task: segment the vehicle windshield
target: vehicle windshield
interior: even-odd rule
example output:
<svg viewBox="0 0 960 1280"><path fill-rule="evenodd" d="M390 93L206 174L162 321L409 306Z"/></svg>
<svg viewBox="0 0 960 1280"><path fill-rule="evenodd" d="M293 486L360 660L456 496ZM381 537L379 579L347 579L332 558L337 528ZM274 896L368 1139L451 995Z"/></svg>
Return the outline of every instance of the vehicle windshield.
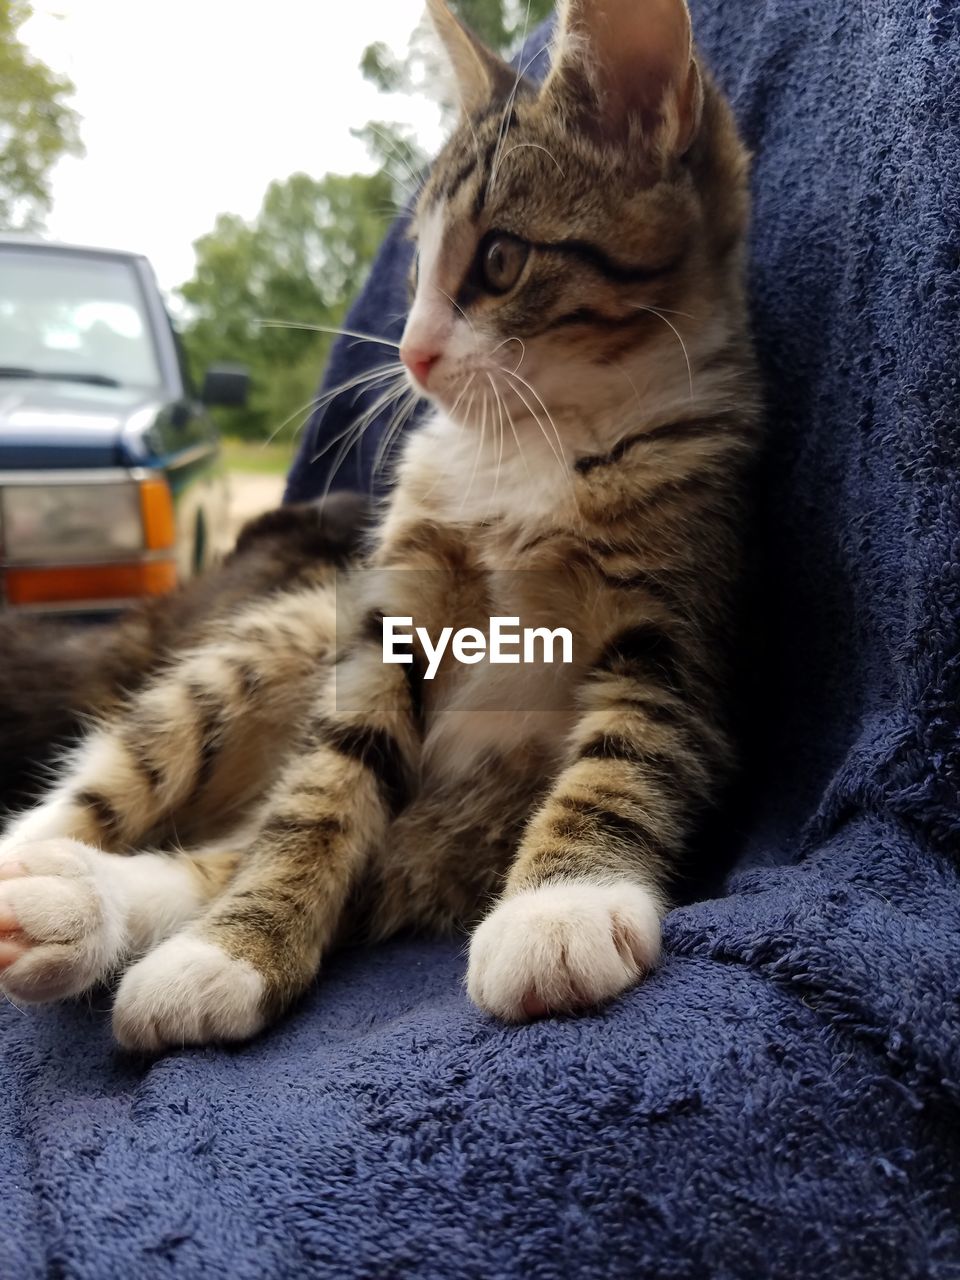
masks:
<svg viewBox="0 0 960 1280"><path fill-rule="evenodd" d="M157 355L138 279L131 263L83 254L2 246L0 250L0 377L29 377L153 389L162 383Z"/></svg>

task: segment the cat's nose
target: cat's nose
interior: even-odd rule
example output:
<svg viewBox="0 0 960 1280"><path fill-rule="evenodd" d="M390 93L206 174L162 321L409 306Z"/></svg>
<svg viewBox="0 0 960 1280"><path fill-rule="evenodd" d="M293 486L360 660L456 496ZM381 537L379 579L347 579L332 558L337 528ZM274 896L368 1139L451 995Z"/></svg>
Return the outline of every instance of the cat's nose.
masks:
<svg viewBox="0 0 960 1280"><path fill-rule="evenodd" d="M424 387L426 387L432 370L440 358L440 352L411 347L401 347L400 357L417 382Z"/></svg>

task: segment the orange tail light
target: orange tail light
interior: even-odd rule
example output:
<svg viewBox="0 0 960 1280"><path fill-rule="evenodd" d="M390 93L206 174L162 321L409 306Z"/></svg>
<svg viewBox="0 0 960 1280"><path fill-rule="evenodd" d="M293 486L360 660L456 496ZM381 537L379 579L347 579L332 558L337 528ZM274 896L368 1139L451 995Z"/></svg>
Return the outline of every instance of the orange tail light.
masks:
<svg viewBox="0 0 960 1280"><path fill-rule="evenodd" d="M174 562L165 560L131 564L78 566L66 568L46 568L38 567L9 569L6 578L6 596L11 607L49 604L94 602L160 595L172 590L177 585L177 568Z"/></svg>

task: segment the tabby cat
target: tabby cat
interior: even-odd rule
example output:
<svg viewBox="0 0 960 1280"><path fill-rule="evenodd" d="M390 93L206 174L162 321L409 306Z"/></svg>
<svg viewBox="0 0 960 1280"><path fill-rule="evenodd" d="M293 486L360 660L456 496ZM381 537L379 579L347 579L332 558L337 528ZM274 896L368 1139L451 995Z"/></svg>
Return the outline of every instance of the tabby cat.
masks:
<svg viewBox="0 0 960 1280"><path fill-rule="evenodd" d="M759 407L743 286L748 164L728 107L695 54L685 0L565 0L549 75L538 89L485 48L436 0L428 5L455 72L462 117L417 201L415 294L399 355L434 414L409 440L365 566L332 582L330 571L222 619L81 743L45 801L10 824L0 848L0 985L13 1001L44 1001L79 993L121 969L112 1022L120 1044L141 1050L252 1037L313 982L325 954L344 936L384 937L404 928L454 929L473 923L466 988L479 1007L511 1022L599 1005L632 986L657 963L662 915L692 832L732 768L727 716L746 477L759 435ZM572 663L539 666L445 663L428 682L420 650L409 665L384 662L383 617L411 617L433 637L444 627L485 626L494 615L568 628L575 640Z"/></svg>

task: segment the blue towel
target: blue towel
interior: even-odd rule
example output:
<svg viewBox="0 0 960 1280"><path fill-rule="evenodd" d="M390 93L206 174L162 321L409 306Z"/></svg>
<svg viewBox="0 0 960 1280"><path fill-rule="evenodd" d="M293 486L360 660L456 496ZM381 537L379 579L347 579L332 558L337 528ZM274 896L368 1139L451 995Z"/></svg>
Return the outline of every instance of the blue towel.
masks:
<svg viewBox="0 0 960 1280"><path fill-rule="evenodd" d="M516 1029L499 1026L469 1005L463 992L464 950L455 943L405 940L336 957L302 1007L270 1034L239 1051L188 1050L145 1065L111 1047L105 1004L0 1014L0 1273L4 1280L206 1277L523 1278L942 1280L960 1277L960 898L957 879L960 692L960 7L951 0L693 0L700 43L733 101L756 158L752 285L756 326L769 389L770 445L759 488L759 643L744 795L714 835L738 857L719 894L669 915L662 971L603 1013ZM394 232L352 319L354 327L382 332L381 319L403 308L404 247ZM289 483L291 498L318 492L329 478L309 439ZM330 384L376 357L344 345L331 362ZM369 443L344 466L343 482L369 481Z"/></svg>

